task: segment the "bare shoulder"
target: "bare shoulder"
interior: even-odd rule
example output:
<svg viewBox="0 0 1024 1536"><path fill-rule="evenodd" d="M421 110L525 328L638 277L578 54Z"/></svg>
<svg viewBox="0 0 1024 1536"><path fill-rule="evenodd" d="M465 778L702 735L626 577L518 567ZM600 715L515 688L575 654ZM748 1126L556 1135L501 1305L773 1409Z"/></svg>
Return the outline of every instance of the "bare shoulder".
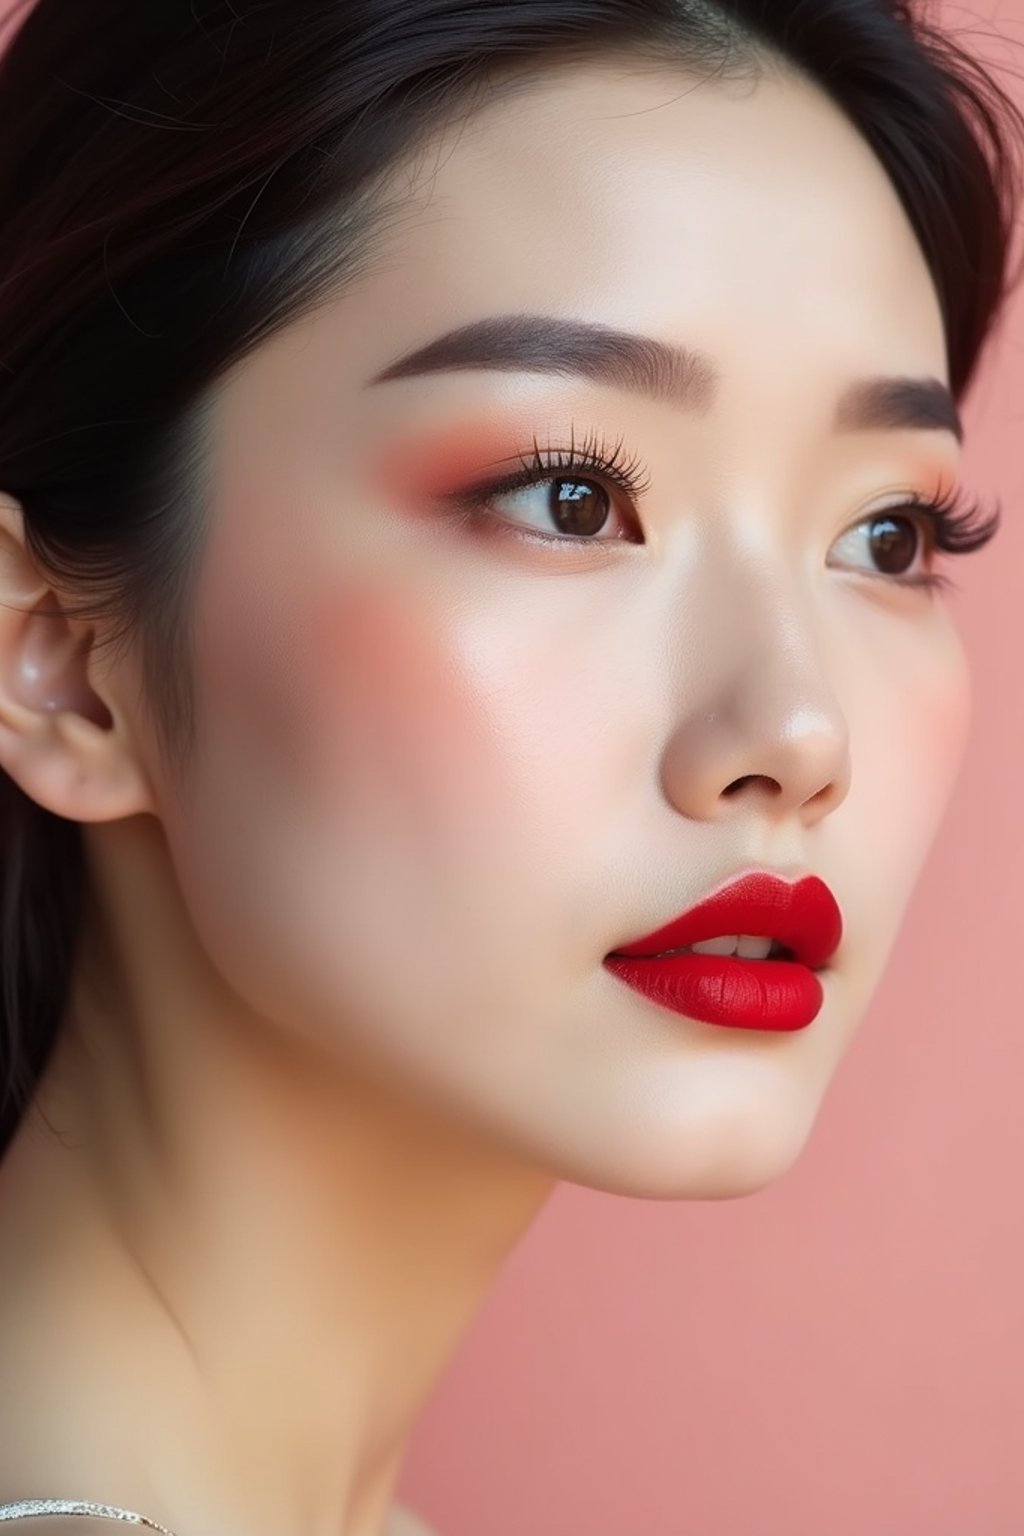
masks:
<svg viewBox="0 0 1024 1536"><path fill-rule="evenodd" d="M392 1507L386 1530L386 1536L438 1536L437 1532L425 1523L423 1519L405 1506L397 1504Z"/></svg>
<svg viewBox="0 0 1024 1536"><path fill-rule="evenodd" d="M110 1536L113 1528L110 1521L93 1519L87 1516L60 1516L54 1517L36 1516L14 1519L9 1522L0 1521L0 1536L10 1531L12 1536L63 1536L102 1536ZM438 1536L437 1532L412 1511L402 1505L393 1505L384 1536Z"/></svg>
<svg viewBox="0 0 1024 1536"><path fill-rule="evenodd" d="M6 1517L0 1521L0 1536L35 1536L105 1536L111 1536L112 1526L111 1521L83 1515L72 1516L68 1515L36 1515L32 1516Z"/></svg>

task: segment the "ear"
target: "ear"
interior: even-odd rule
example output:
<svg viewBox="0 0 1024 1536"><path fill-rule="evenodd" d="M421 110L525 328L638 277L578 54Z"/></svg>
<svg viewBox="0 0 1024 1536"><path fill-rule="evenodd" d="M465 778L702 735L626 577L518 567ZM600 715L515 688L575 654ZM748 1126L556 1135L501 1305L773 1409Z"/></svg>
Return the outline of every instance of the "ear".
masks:
<svg viewBox="0 0 1024 1536"><path fill-rule="evenodd" d="M111 820L156 809L151 787L110 679L101 680L93 653L94 629L65 615L58 596L40 572L25 543L23 510L18 502L0 492L0 767L37 803L60 816L82 822Z"/></svg>

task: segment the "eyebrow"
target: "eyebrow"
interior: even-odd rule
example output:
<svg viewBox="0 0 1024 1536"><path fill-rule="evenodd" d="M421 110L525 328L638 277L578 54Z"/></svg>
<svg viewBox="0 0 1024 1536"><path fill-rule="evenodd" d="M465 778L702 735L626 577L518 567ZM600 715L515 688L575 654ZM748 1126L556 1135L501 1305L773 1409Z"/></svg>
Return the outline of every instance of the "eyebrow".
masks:
<svg viewBox="0 0 1024 1536"><path fill-rule="evenodd" d="M368 381L369 385L438 372L472 369L537 372L579 377L700 413L713 403L719 375L711 358L700 352L597 323L533 314L515 314L485 318L463 325L398 358ZM840 401L835 421L838 430L946 430L963 440L963 429L951 391L938 380L893 377L863 380L850 387Z"/></svg>
<svg viewBox="0 0 1024 1536"><path fill-rule="evenodd" d="M594 323L538 315L522 314L485 318L460 327L403 356L369 380L371 384L439 371L480 368L548 373L580 377L694 411L706 409L713 399L716 372L709 359L702 354L648 337Z"/></svg>
<svg viewBox="0 0 1024 1536"><path fill-rule="evenodd" d="M908 429L949 431L962 443L965 431L952 394L938 379L881 378L861 382L852 386L841 399L835 423L840 430L901 430Z"/></svg>

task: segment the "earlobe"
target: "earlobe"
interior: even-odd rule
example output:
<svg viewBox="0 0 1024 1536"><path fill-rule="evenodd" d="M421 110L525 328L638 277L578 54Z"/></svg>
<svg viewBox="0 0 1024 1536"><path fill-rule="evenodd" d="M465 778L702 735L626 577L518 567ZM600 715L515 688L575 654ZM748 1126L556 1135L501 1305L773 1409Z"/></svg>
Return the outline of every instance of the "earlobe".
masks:
<svg viewBox="0 0 1024 1536"><path fill-rule="evenodd" d="M150 787L132 739L117 711L96 691L93 675L93 630L65 615L59 598L25 546L23 509L14 499L0 493L0 766L34 801L62 817L83 822L109 820L154 809Z"/></svg>

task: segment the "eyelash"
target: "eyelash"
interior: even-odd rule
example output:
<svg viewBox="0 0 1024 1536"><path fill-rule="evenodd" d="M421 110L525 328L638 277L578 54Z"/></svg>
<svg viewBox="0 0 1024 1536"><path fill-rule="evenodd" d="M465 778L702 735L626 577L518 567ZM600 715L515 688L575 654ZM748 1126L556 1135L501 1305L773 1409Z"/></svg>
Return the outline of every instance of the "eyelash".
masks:
<svg viewBox="0 0 1024 1536"><path fill-rule="evenodd" d="M611 449L592 436L581 446L544 454L534 437L532 462L520 454L520 469L499 480L479 485L453 497L471 519L485 519L491 524L502 523L502 532L531 544L575 545L616 542L575 535L546 534L524 528L487 511L487 504L498 496L553 478L595 478L607 488L607 482L629 500L633 511L650 488L650 478L637 456L623 457L621 440ZM1002 518L998 508L987 518L983 516L981 503L952 490L940 497L927 498L911 492L901 504L886 507L862 520L866 524L889 518L903 518L924 529L930 552L940 551L951 556L971 553L985 546L998 530ZM958 584L939 572L904 577L878 571L878 579L906 587L930 590L958 589Z"/></svg>

